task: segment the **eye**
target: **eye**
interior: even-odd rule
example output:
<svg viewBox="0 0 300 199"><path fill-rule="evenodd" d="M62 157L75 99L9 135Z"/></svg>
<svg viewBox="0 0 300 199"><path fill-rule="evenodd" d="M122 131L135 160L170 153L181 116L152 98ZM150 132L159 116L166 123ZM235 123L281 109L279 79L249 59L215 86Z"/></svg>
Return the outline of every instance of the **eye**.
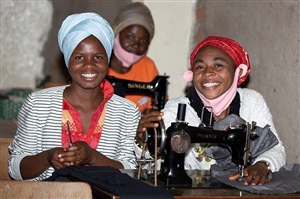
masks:
<svg viewBox="0 0 300 199"><path fill-rule="evenodd" d="M133 36L129 35L127 35L126 38L128 40L133 40Z"/></svg>
<svg viewBox="0 0 300 199"><path fill-rule="evenodd" d="M76 56L75 57L76 60L80 60L83 59L83 56L78 56L80 55Z"/></svg>
<svg viewBox="0 0 300 199"><path fill-rule="evenodd" d="M97 60L99 60L103 59L103 56L97 55L99 56L95 56L96 61Z"/></svg>
<svg viewBox="0 0 300 199"><path fill-rule="evenodd" d="M218 63L214 65L216 66L214 67L218 68L223 67L223 64L220 64Z"/></svg>
<svg viewBox="0 0 300 199"><path fill-rule="evenodd" d="M142 39L141 38L140 43L144 44L148 44L149 43L149 39Z"/></svg>
<svg viewBox="0 0 300 199"><path fill-rule="evenodd" d="M204 66L202 65L198 65L200 64L194 66L194 70L203 70L204 68Z"/></svg>

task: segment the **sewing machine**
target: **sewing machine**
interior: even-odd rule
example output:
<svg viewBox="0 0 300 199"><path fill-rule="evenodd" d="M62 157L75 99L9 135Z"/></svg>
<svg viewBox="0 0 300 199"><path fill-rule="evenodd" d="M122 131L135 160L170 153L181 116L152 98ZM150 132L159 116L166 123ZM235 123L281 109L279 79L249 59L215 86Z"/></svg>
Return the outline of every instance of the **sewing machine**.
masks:
<svg viewBox="0 0 300 199"><path fill-rule="evenodd" d="M112 76L107 76L106 78L113 86L115 90L114 93L120 96L124 97L125 95L136 94L144 94L150 96L152 100L152 106L154 110L159 110L163 109L167 99L167 89L168 83L167 78L168 80L169 76L156 76L155 79L150 82L140 82L116 78Z"/></svg>
<svg viewBox="0 0 300 199"><path fill-rule="evenodd" d="M188 126L188 123L184 122L185 114L186 104L178 104L177 121L172 123L172 124L166 131L154 129L155 130L148 130L143 137L148 146L150 154L157 154L163 159L158 179L159 181L169 187L191 187L192 179L185 173L184 164L185 154L193 143L214 143L228 149L232 156L231 161L237 165L241 180L244 174L244 168L251 163L251 154L249 146L250 141L258 137L255 130L256 124L254 121L252 124L247 123L234 126L229 125L226 130L214 130L211 126L205 127L203 124L198 127Z"/></svg>

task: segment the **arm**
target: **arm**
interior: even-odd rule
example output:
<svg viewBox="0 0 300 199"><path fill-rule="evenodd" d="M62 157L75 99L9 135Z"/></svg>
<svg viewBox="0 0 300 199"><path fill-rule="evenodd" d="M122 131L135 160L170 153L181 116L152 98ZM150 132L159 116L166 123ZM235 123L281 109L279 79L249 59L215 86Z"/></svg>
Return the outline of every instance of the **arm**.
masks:
<svg viewBox="0 0 300 199"><path fill-rule="evenodd" d="M74 143L74 145L67 148L59 154L60 160L67 163L64 166L79 165L102 166L111 166L118 169L123 169L123 165L118 161L107 157L100 152L97 151L90 147L86 142L82 141L78 141Z"/></svg>
<svg viewBox="0 0 300 199"><path fill-rule="evenodd" d="M49 153L54 154L52 149L57 148L61 151L62 150L61 145L61 126L62 94L65 86L63 87L55 87L48 89L46 89L30 94L24 103L19 113L18 120L18 127L14 141L10 144L9 149L11 155L8 162L8 170L11 177L17 180L23 180L23 177L27 179L32 178L31 180L42 180L51 176L54 169L51 165L55 165L55 163L48 162L48 167L46 166L45 159L46 155L49 159ZM54 161L58 161L58 157L56 156ZM29 172L26 170L30 167ZM36 162L41 161L43 162Z"/></svg>
<svg viewBox="0 0 300 199"><path fill-rule="evenodd" d="M286 157L284 148L275 128L274 125L271 113L266 103L261 94L255 91L247 89L244 89L244 91L240 91L241 101L241 108L240 113L242 118L249 122L256 121L258 126L263 127L268 124L271 126L271 130L277 138L279 142L276 146L261 154L254 160L253 164L245 169L245 174L246 178L244 182L245 186L251 183L251 185L261 185L267 183L271 181L268 177L269 171L278 171L285 163L285 159ZM235 175L228 178L231 180L236 180L240 175Z"/></svg>
<svg viewBox="0 0 300 199"><path fill-rule="evenodd" d="M122 132L119 142L120 142L118 150L116 153L116 160L117 160L123 165L124 169L135 169L137 166L137 164L133 148L134 144L135 137L137 130L138 124L141 117L141 114L138 108L134 103L130 102L130 107L126 106L123 108L118 107L117 109L120 114L117 121L115 115L113 118L114 122L118 122L120 130L118 131Z"/></svg>
<svg viewBox="0 0 300 199"><path fill-rule="evenodd" d="M276 146L269 150L261 154L254 160L254 164L259 161L266 161L270 163L270 167L273 172L278 171L286 162L286 156L284 147L276 130L271 113L263 97L261 94L253 90L247 89L243 89L243 92L239 92L241 97L241 107L240 114L242 118L249 122L253 121L257 121L257 126L263 127L268 124L270 125L270 129L275 135L279 142Z"/></svg>
<svg viewBox="0 0 300 199"><path fill-rule="evenodd" d="M200 118L197 115L197 114L192 107L188 105L190 103L189 102L188 98L184 97L180 97L178 98L169 100L166 104L164 109L160 111L152 111L142 115L142 117L140 121L139 122L136 138L139 143L139 145L143 145L142 140L142 136L143 132L145 132L147 128L155 128L159 126L159 125L158 121L163 120L166 130L170 125L171 127L171 123L176 121L177 114L178 108L178 103L183 103L187 104L186 115L186 121L190 123L189 124L194 126L198 126L200 122ZM141 150L135 143L135 152L138 158L141 156ZM146 153L146 157L148 158L150 153Z"/></svg>
<svg viewBox="0 0 300 199"><path fill-rule="evenodd" d="M12 143L10 144L9 149L11 155L9 161L9 173L12 178L18 180L23 180L21 166L21 162L25 157L30 156L36 153L34 148L36 148L36 144L33 144L37 142L37 122L29 122L37 120L37 114L33 114L33 109L34 103L33 105L32 93L27 98L27 99L22 106L18 118L18 126L16 134L14 139ZM23 171L26 172L28 167L26 162L23 167ZM40 169L36 172L36 176L40 174ZM40 167L44 167L45 163L44 165Z"/></svg>
<svg viewBox="0 0 300 199"><path fill-rule="evenodd" d="M60 160L59 155L60 154L62 153L64 149L62 148L53 148L53 149L45 151L42 152L35 155L29 156L24 157L21 162L20 164L20 168L21 174L23 179L30 179L34 178L38 176L50 167L52 166L56 169L63 168L65 164L64 165L64 160Z"/></svg>

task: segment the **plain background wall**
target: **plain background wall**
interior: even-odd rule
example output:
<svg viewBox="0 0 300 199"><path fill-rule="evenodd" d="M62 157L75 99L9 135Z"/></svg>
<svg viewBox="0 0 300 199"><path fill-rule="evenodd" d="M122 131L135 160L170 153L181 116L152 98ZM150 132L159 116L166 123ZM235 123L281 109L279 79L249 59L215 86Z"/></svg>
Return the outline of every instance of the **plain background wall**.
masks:
<svg viewBox="0 0 300 199"><path fill-rule="evenodd" d="M189 66L189 53L197 42L212 34L227 36L236 40L249 52L252 70L248 87L259 91L265 98L273 115L275 124L286 149L288 163L300 162L299 150L300 140L300 94L299 49L300 11L299 0L279 1L257 1L241 0L237 1L223 0L174 0L170 1L166 0L144 0L145 4L151 9L155 21L156 31L148 54L156 63L161 74L165 73L170 76L169 96L173 98L184 94L186 83L182 78L182 74ZM103 14L111 22L113 14L126 1L111 1L93 0L81 2L77 1L20 1L12 0L10 1L1 1L1 28L0 43L1 63L0 89L16 87L24 87L35 86L36 71L51 71L59 80L59 75L57 71L60 66L57 62L59 55L56 37L58 26L67 14L80 11L96 11ZM45 43L44 50L26 47L25 42L29 44L36 42L41 45ZM46 12L41 12L45 5L50 7ZM52 35L44 42L43 36L48 34ZM38 20L42 25L32 27ZM23 35L17 37L11 36L18 33ZM47 23L52 27L43 27ZM44 64L40 59L45 57ZM31 31L23 31L29 27ZM34 63L34 68L30 64L25 63ZM24 80L24 73L28 74ZM39 19L37 12L41 15ZM42 37L34 38L38 35ZM18 42L23 42L20 46Z"/></svg>
<svg viewBox="0 0 300 199"><path fill-rule="evenodd" d="M158 68L161 75L165 74L170 76L169 81L169 89L168 93L170 98L177 97L184 94L186 83L183 79L183 74L189 67L189 53L193 44L193 39L195 19L196 0L184 1L151 1L147 0L143 2L151 9L155 23L155 29L156 27L155 35L152 41L149 49L148 56L154 60Z"/></svg>

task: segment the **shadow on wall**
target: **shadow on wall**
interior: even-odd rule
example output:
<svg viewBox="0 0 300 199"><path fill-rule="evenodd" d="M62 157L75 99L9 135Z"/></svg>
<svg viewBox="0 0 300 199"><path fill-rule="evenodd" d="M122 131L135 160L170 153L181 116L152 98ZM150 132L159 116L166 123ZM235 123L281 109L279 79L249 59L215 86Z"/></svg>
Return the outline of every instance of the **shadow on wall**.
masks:
<svg viewBox="0 0 300 199"><path fill-rule="evenodd" d="M53 85L59 85L68 83L69 77L67 69L64 62L62 54L59 49L57 41L57 37L58 31L63 21L68 15L76 13L85 12L95 12L101 15L111 24L120 7L126 4L131 2L130 0L118 1L105 1L101 0L97 1L93 0L78 1L68 0L62 1L50 0L53 6L52 27L48 35L48 38L45 44L42 53L43 58L44 56L44 62L43 73L45 77L45 81L49 81Z"/></svg>

